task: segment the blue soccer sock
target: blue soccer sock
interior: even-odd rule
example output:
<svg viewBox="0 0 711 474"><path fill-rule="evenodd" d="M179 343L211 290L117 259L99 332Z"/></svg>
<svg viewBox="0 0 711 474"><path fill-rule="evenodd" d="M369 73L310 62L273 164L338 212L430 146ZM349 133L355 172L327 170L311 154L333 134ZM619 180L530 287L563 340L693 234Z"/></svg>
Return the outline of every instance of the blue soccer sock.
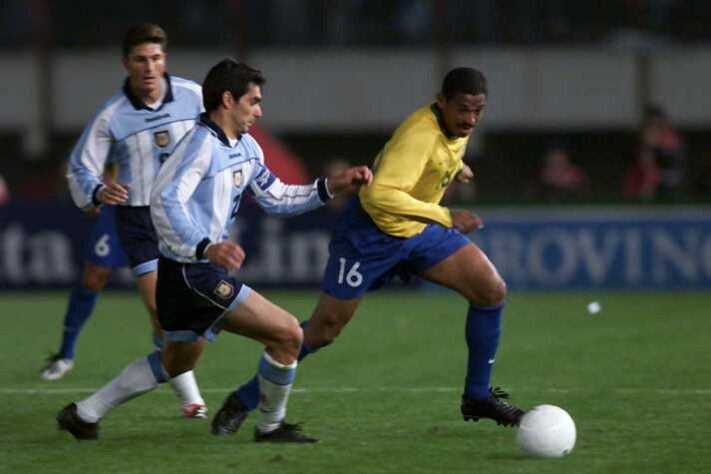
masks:
<svg viewBox="0 0 711 474"><path fill-rule="evenodd" d="M469 399L485 399L490 397L489 389L495 355L498 347L502 326L502 314L503 306L488 308L483 308L470 305L466 323L466 339L469 350L468 357L468 363L464 394Z"/></svg>
<svg viewBox="0 0 711 474"><path fill-rule="evenodd" d="M58 356L62 358L67 359L73 359L75 354L75 347L82 328L91 315L93 311L97 297L97 293L89 289L79 286L72 290L66 313L64 319L64 323L62 340Z"/></svg>
<svg viewBox="0 0 711 474"><path fill-rule="evenodd" d="M260 401L259 386L259 378L255 375L251 380L237 389L233 394L246 408L249 413L258 407ZM304 342L303 342L297 359L299 363L307 356L316 352L319 349L312 349ZM307 319L300 324L303 329L309 321Z"/></svg>

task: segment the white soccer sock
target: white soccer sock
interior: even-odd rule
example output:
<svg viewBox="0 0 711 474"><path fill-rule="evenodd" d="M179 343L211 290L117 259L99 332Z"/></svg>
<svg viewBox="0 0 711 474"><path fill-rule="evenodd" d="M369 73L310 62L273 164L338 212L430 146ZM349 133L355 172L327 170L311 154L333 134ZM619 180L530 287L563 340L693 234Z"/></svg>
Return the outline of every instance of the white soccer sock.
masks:
<svg viewBox="0 0 711 474"><path fill-rule="evenodd" d="M177 376L169 380L175 392L181 399L184 406L195 404L205 405L204 399L201 396L193 371L188 371Z"/></svg>
<svg viewBox="0 0 711 474"><path fill-rule="evenodd" d="M257 424L257 430L262 433L270 432L278 428L285 417L288 398L296 373L297 361L287 365L277 362L265 352L260 362L259 367L260 409L260 417Z"/></svg>
<svg viewBox="0 0 711 474"><path fill-rule="evenodd" d="M133 398L155 389L160 384L148 358L153 358L155 364L155 357L152 353L149 357L143 357L133 361L122 371L120 375L89 397L77 403L77 413L85 422L96 423L115 407ZM166 380L164 371L160 365L163 377L161 381Z"/></svg>

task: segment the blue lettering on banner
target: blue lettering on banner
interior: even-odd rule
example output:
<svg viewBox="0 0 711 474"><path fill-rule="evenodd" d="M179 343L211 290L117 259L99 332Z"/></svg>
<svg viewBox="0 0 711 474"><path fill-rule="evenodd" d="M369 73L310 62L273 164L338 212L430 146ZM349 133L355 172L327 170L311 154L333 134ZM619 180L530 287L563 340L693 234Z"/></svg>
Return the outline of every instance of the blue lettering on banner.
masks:
<svg viewBox="0 0 711 474"><path fill-rule="evenodd" d="M560 211L553 208L507 210L499 209L481 213L487 227L472 234L473 240L488 254L512 290L611 289L643 290L690 289L708 289L711 285L711 209L684 207L666 210L657 208L604 208L588 210L575 209ZM92 221L68 202L14 201L0 208L0 289L63 288L72 286L78 277L85 243L84 238ZM233 235L245 249L247 258L238 276L247 283L258 286L318 286L329 255L328 246L330 231L338 215L326 207L305 215L286 219L265 216L249 199L240 206ZM129 277L117 284L130 285Z"/></svg>

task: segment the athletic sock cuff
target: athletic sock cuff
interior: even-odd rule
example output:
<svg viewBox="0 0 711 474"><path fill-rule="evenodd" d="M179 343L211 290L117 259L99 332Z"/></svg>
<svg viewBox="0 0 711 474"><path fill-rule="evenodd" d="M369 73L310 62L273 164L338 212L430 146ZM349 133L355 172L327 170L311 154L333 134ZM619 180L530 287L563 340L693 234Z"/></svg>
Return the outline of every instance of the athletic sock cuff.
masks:
<svg viewBox="0 0 711 474"><path fill-rule="evenodd" d="M163 368L159 351L155 351L148 355L147 359L152 372L155 378L158 383L162 383L167 382L168 378L167 374Z"/></svg>

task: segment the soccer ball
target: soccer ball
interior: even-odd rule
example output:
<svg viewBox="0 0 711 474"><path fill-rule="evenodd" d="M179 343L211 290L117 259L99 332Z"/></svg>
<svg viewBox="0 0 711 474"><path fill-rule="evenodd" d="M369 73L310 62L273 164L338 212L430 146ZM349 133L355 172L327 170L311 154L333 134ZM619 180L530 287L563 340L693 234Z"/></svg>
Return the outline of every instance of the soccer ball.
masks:
<svg viewBox="0 0 711 474"><path fill-rule="evenodd" d="M529 456L547 458L560 458L570 454L575 444L576 438L576 429L574 421L566 411L556 406L550 405L539 405L527 412L521 419L517 435L517 441L521 449Z"/></svg>

